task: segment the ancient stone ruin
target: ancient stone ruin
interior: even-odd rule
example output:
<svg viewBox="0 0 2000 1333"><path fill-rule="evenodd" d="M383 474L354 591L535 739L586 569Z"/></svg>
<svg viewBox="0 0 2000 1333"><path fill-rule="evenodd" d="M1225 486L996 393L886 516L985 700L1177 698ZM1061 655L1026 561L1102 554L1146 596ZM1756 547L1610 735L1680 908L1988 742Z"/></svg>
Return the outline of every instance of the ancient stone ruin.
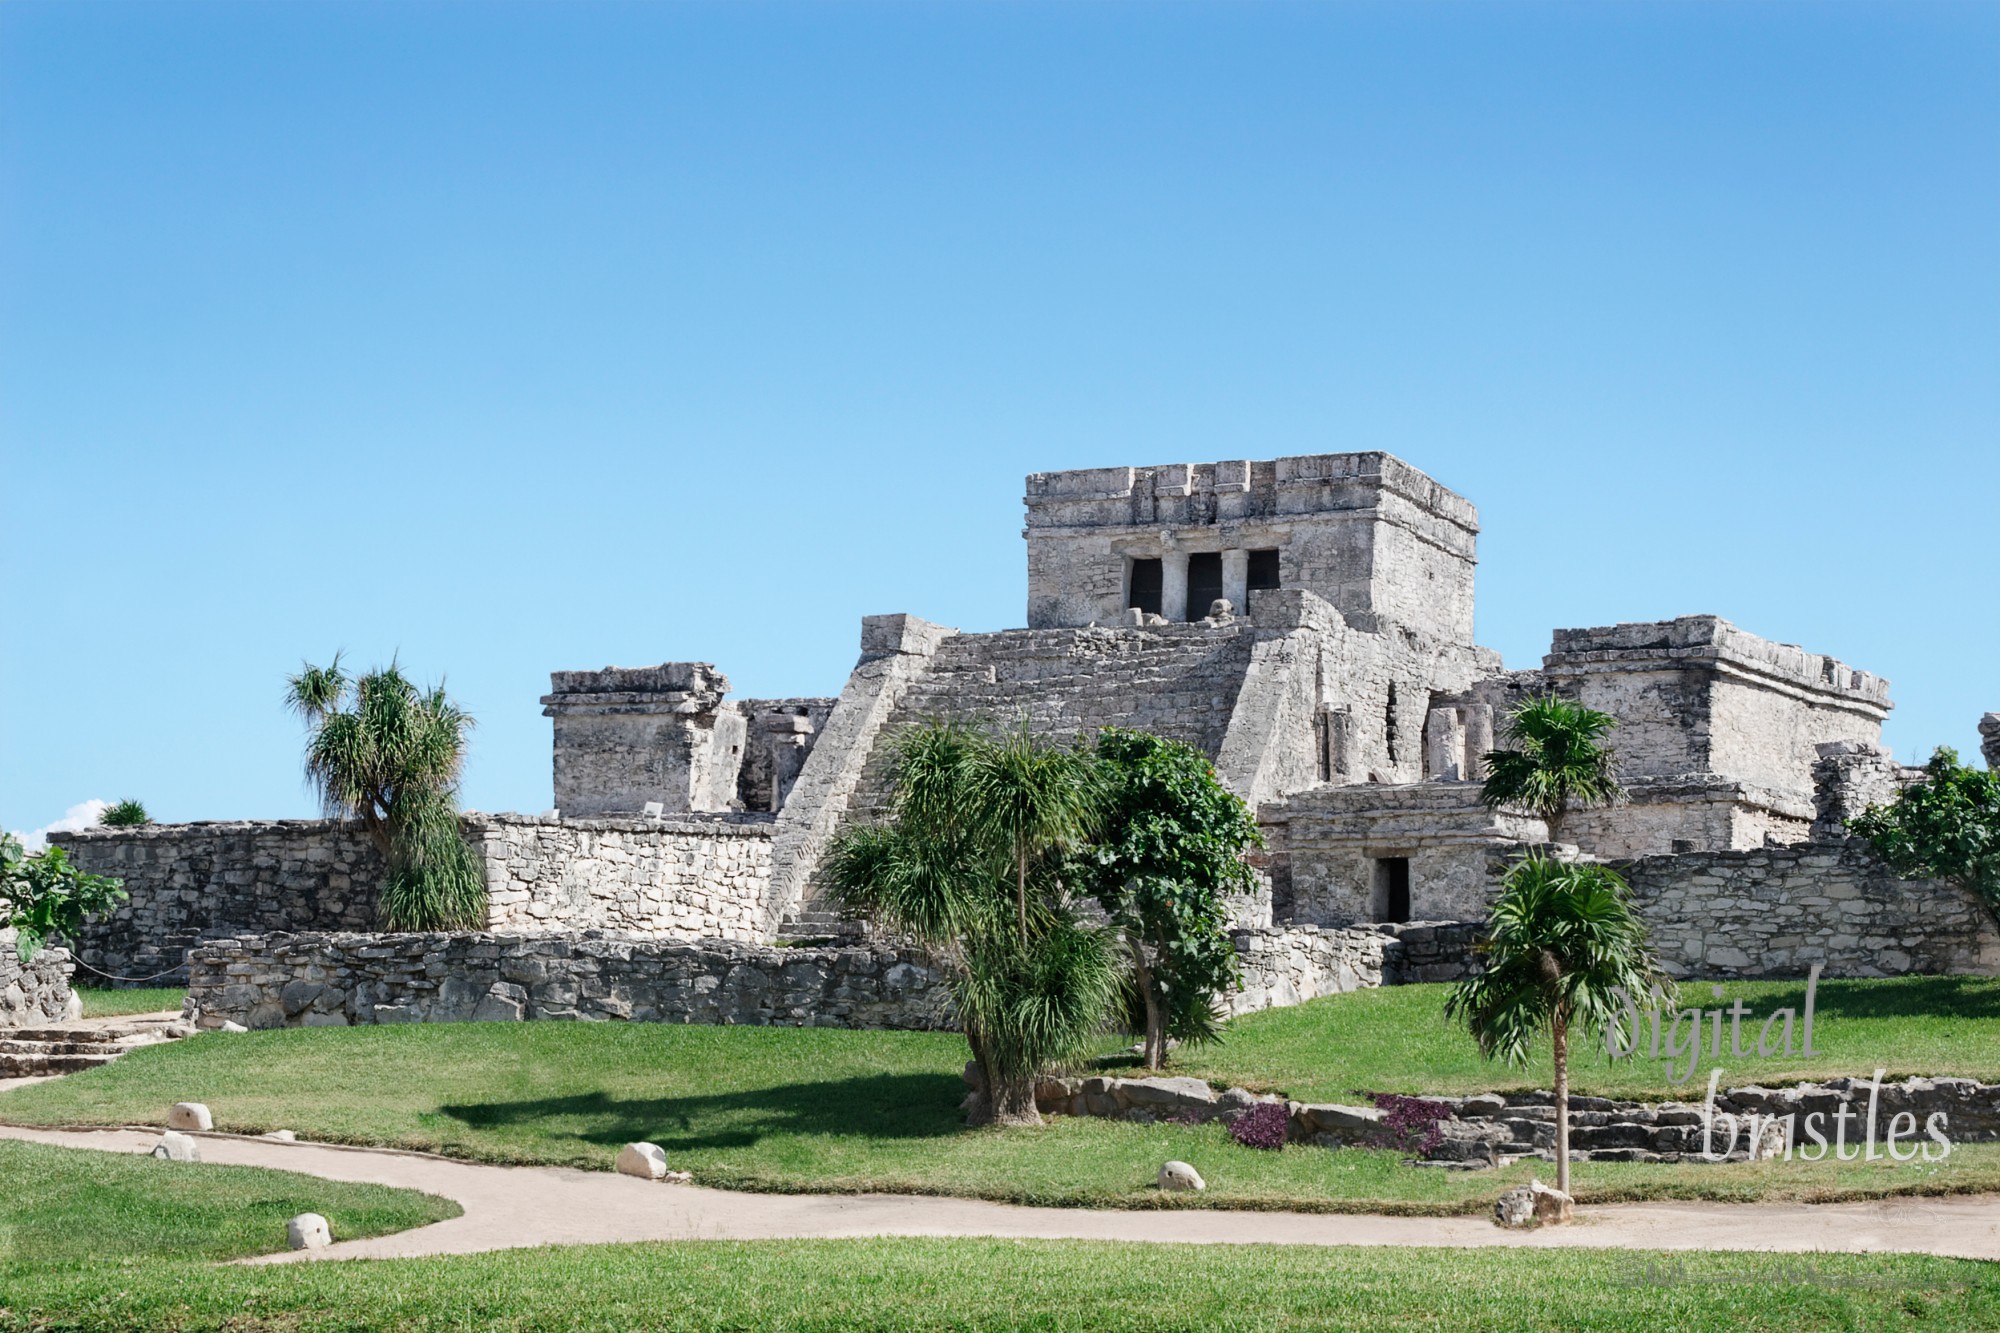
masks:
<svg viewBox="0 0 2000 1333"><path fill-rule="evenodd" d="M967 634L907 614L863 618L858 661L837 697L731 699L727 677L706 661L554 673L542 707L552 720L555 815L467 815L465 831L487 866L492 944L364 947L382 868L356 831L321 820L100 829L61 837L84 868L125 878L132 901L78 944L92 965L127 976L177 967L190 950L204 1022L372 1021L366 1015L461 1017L625 1013L678 1021L931 1022L893 948L773 948L860 938L825 894L818 867L834 834L884 808L888 735L922 718L961 718L1073 737L1115 724L1193 743L1256 810L1269 842L1257 893L1236 905L1247 983L1238 1005L1291 1003L1352 986L1460 975L1499 872L1547 830L1534 818L1481 805L1482 760L1511 706L1549 689L1611 714L1627 803L1570 817L1561 834L1583 854L1624 862L1671 971L1717 978L1948 971L2000 969L2000 938L1981 906L1950 885L1899 881L1847 836L1842 822L1912 779L1879 745L1888 683L1829 657L1761 639L1713 615L1557 631L1539 668L1511 671L1472 638L1478 514L1469 502L1390 454L1370 452L1034 474L1026 480L1027 628ZM639 984L631 960L691 946L714 952L708 963L674 952L673 982ZM546 999L505 974L530 954L560 973ZM297 967L314 968L311 1000L283 999ZM476 994L444 984L467 967L490 979ZM2000 753L2000 714L1982 723L1989 763Z"/></svg>

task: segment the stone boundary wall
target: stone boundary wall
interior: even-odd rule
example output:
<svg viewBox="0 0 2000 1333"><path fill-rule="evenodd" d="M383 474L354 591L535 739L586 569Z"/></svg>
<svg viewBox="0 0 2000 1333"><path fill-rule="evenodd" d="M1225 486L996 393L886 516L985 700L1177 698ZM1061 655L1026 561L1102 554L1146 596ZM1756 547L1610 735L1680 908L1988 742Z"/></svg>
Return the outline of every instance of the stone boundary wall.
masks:
<svg viewBox="0 0 2000 1333"><path fill-rule="evenodd" d="M595 931L577 935L513 935L478 933L257 935L210 940L190 953L190 1002L203 1029L235 1022L251 1028L538 1019L944 1030L953 1027L946 988L918 955L883 947L780 948L719 941L677 943Z"/></svg>
<svg viewBox="0 0 2000 1333"><path fill-rule="evenodd" d="M1862 839L1848 839L1835 843L1809 843L1750 851L1725 851L1649 857L1621 865L1666 970L1676 977L1743 979L1804 977L1815 962L1834 978L1953 973L1992 975L2000 972L2000 936L1989 913L1971 894L1942 882L1900 879L1883 864Z"/></svg>
<svg viewBox="0 0 2000 1333"><path fill-rule="evenodd" d="M1482 922L1418 922L1373 924L1348 927L1289 926L1237 931L1232 936L1244 985L1227 998L1227 1011L1233 1016L1269 1008L1296 1005L1318 997L1387 985L1458 980L1477 971L1472 947L1485 935Z"/></svg>
<svg viewBox="0 0 2000 1333"><path fill-rule="evenodd" d="M164 983L187 980L185 951L206 940L245 934L369 931L379 925L379 893L385 870L381 856L357 825L333 820L281 820L141 826L54 835L84 870L121 878L130 898L109 916L88 926L76 944L83 971ZM492 929L518 933L607 929L665 939L764 939L773 911L769 895L774 820L768 815L716 815L673 819L568 820L473 813L463 819L466 838L485 867Z"/></svg>
<svg viewBox="0 0 2000 1333"><path fill-rule="evenodd" d="M332 819L197 823L94 829L51 835L86 872L120 877L130 897L105 919L89 924L74 943L84 975L100 981L91 971L158 984L187 980L184 951L204 940L235 933L277 930L342 931L374 927L384 866L379 854L359 827Z"/></svg>
<svg viewBox="0 0 2000 1333"><path fill-rule="evenodd" d="M1786 1133L1797 1146L1814 1150L1805 1129L1810 1115L1822 1117L1812 1127L1831 1140L1838 1110L1848 1108L1857 1137L1874 1099L1878 1145L1884 1144L1894 1116L1908 1114L1917 1131L1899 1138L1904 1147L1925 1143L1924 1128L1934 1112L1946 1115L1940 1127L1953 1144L2000 1140L2000 1087L1965 1078L1910 1078L1874 1086L1870 1080L1843 1077L1776 1090L1752 1085L1717 1093L1709 1150L1724 1161L1783 1154ZM1285 1108L1289 1142L1325 1147L1394 1145L1381 1110L1371 1106L1302 1103L1234 1087L1218 1092L1203 1079L1187 1076L1132 1078L1076 1075L1041 1079L1035 1093L1038 1109L1047 1114L1102 1117L1138 1122L1230 1122L1263 1103ZM1545 1090L1428 1098L1442 1117L1434 1143L1410 1147L1432 1162L1484 1167L1528 1155L1553 1156L1556 1131L1553 1094ZM1571 1095L1572 1157L1594 1161L1703 1162L1704 1106L1686 1102L1644 1103ZM967 1066L965 1081L977 1087L976 1066ZM1734 1130L1727 1149L1722 1137Z"/></svg>
<svg viewBox="0 0 2000 1333"><path fill-rule="evenodd" d="M474 847L484 859L489 896L488 929L505 933L600 930L656 939L764 939L768 917L773 822L768 816L579 821L515 816L483 816L467 822Z"/></svg>
<svg viewBox="0 0 2000 1333"><path fill-rule="evenodd" d="M21 963L17 949L17 934L11 930L0 930L0 1031L60 1021L71 1017L72 994L70 983L72 966L69 952L61 948L44 946L30 962Z"/></svg>

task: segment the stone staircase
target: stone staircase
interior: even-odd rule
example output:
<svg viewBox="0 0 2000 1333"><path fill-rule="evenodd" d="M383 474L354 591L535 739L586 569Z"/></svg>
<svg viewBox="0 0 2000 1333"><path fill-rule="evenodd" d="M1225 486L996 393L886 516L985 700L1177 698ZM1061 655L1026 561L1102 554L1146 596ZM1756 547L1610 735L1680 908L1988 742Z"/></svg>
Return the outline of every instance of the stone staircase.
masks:
<svg viewBox="0 0 2000 1333"><path fill-rule="evenodd" d="M896 729L934 719L981 723L998 729L1018 726L1024 717L1041 738L1085 735L1105 726L1127 726L1191 743L1213 757L1219 752L1256 638L1246 620L1130 628L1070 628L953 635L939 645L926 672L907 687L867 761L843 822L876 818L886 811L893 748L884 742ZM860 927L844 920L815 881L776 932L780 941L855 935Z"/></svg>
<svg viewBox="0 0 2000 1333"><path fill-rule="evenodd" d="M192 1034L194 1028L176 1015L160 1014L104 1020L82 1020L32 1027L0 1030L0 1080L49 1078L100 1067L139 1047L166 1043Z"/></svg>
<svg viewBox="0 0 2000 1333"><path fill-rule="evenodd" d="M831 907L819 906L802 908L789 914L778 928L775 938L778 943L792 945L823 942L858 943L865 934L863 923L845 917Z"/></svg>

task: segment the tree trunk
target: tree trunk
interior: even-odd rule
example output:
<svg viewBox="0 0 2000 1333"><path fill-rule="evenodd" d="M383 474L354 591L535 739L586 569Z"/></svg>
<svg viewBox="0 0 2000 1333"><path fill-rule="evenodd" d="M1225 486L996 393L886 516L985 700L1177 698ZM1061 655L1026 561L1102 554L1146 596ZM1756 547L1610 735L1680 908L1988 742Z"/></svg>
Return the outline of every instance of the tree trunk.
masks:
<svg viewBox="0 0 2000 1333"><path fill-rule="evenodd" d="M1553 1047L1556 1138L1557 1188L1565 1193L1570 1193L1569 1102L1567 1059L1567 1016L1559 1010L1553 1020Z"/></svg>
<svg viewBox="0 0 2000 1333"><path fill-rule="evenodd" d="M986 1071L990 1090L989 1106L990 1118L987 1123L1003 1126L1038 1125L1043 1123L1034 1098L1035 1079L1031 1076L1023 1078L1000 1078L989 1066Z"/></svg>
<svg viewBox="0 0 2000 1333"><path fill-rule="evenodd" d="M1034 1078L1007 1080L998 1075L978 1034L968 1028L965 1034L978 1070L980 1084L970 1101L966 1121L967 1126L1035 1124L1043 1123L1034 1100Z"/></svg>
<svg viewBox="0 0 2000 1333"><path fill-rule="evenodd" d="M1145 1015L1143 1061L1146 1068L1152 1070L1162 1069L1166 1062L1165 1016L1154 987L1152 972L1147 963L1143 943L1135 936L1127 936L1128 944L1133 955L1135 974L1143 1000Z"/></svg>
<svg viewBox="0 0 2000 1333"><path fill-rule="evenodd" d="M1018 849L1017 858L1017 917L1020 943L1025 948L1028 943L1028 932L1026 906L1026 883L1027 853L1024 846Z"/></svg>

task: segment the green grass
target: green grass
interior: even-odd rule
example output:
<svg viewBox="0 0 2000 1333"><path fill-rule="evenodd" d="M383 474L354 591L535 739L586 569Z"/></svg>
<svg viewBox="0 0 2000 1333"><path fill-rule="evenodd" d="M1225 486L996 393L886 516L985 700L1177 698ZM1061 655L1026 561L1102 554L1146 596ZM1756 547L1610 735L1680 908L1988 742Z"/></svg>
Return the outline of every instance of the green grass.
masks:
<svg viewBox="0 0 2000 1333"><path fill-rule="evenodd" d="M1220 1126L1150 1125L1062 1118L1040 1129L967 1131L960 1123L962 1040L950 1034L628 1024L540 1023L393 1026L208 1035L136 1051L103 1068L0 1095L0 1121L40 1125L158 1123L175 1100L206 1101L220 1129L254 1133L288 1127L314 1139L426 1149L479 1160L607 1168L624 1141L654 1140L702 1183L758 1191L912 1191L1077 1206L1182 1206L1445 1212L1482 1210L1501 1184L1547 1168L1524 1162L1499 1174L1407 1169L1390 1152L1302 1149L1267 1154L1235 1145ZM1967 1145L1940 1164L1798 1162L1730 1165L1578 1164L1575 1180L1583 1201L1653 1198L1806 1200L2000 1190L2000 1145ZM1271 1069L1309 1071L1314 1040L1344 1065L1303 1088L1314 1095L1385 1082L1382 1052L1354 1048L1358 1033L1387 1041L1378 992L1367 992L1247 1019L1207 1059L1240 1061L1231 1079L1271 1084L1247 1059L1268 1049ZM1149 1187L1160 1162L1172 1156L1195 1163L1211 1183L1205 1195L1164 1199ZM1301 1019L1316 1018L1334 1037L1300 1037ZM1429 1048L1414 1040L1402 1047L1420 1067ZM1389 1086L1431 1087L1405 1077Z"/></svg>
<svg viewBox="0 0 2000 1333"><path fill-rule="evenodd" d="M78 986L74 990L83 1000L84 1016L88 1018L113 1017L169 1010L179 1012L185 997L185 989L180 987L119 989Z"/></svg>
<svg viewBox="0 0 2000 1333"><path fill-rule="evenodd" d="M1282 1091L1304 1101L1353 1101L1357 1090L1455 1094L1514 1088L1549 1088L1552 1080L1546 1049L1531 1067L1516 1072L1482 1059L1469 1037L1443 1020L1447 985L1417 985L1365 990L1248 1016L1231 1024L1223 1042L1175 1054L1176 1070L1258 1090ZM1610 1062L1600 1047L1572 1055L1572 1085L1578 1092L1648 1099L1702 1099L1711 1066L1723 1067L1723 1086L1774 1085L1845 1074L1868 1076L1879 1066L1896 1076L1960 1074L2000 1082L2000 978L1949 976L1820 982L1816 992L1815 1057L1733 1058L1729 1019L1721 1024L1722 1059L1710 1057L1706 1023L1699 1065L1692 1079L1675 1086L1660 1062L1639 1058ZM1725 1008L1739 996L1756 1018L1742 1021L1746 1049L1754 1050L1762 1019L1787 1006L1803 1017L1806 990L1802 982L1727 982L1719 1002L1705 982L1682 986L1684 1007Z"/></svg>
<svg viewBox="0 0 2000 1333"><path fill-rule="evenodd" d="M0 1282L68 1268L118 1275L137 1264L164 1258L222 1260L285 1249L287 1219L308 1211L326 1215L336 1238L358 1238L398 1231L460 1215L457 1203L407 1190L327 1181L294 1173L255 1168L157 1161L150 1157L0 1140Z"/></svg>
<svg viewBox="0 0 2000 1333"><path fill-rule="evenodd" d="M2000 1275L1991 1264L1923 1257L1615 1254L1586 1250L1471 1250L1137 1245L1060 1241L872 1239L557 1248L438 1259L308 1264L248 1269L157 1263L140 1270L82 1271L0 1281L0 1330L321 1331L335 1330L675 1330L1017 1329L1089 1331L1326 1328L1362 1331L1672 1330L1676 1333L1790 1333L1794 1330L1985 1330L2000 1326ZM1685 1266L1682 1281L1648 1281L1647 1261Z"/></svg>

